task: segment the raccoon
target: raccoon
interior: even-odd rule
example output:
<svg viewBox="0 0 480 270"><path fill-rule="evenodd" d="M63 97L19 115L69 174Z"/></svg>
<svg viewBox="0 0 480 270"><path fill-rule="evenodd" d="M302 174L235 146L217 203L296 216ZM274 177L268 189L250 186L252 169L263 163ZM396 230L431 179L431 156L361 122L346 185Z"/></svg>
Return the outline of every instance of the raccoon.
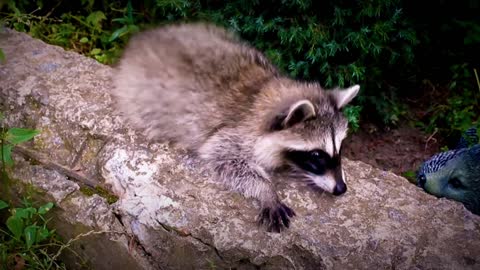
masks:
<svg viewBox="0 0 480 270"><path fill-rule="evenodd" d="M299 181L322 189L334 195L340 195L346 192L347 188L341 164L341 152L342 140L347 136L347 121L340 110L356 96L360 88L357 84L346 89L325 90L317 83L300 82L283 75L263 54L227 30L207 23L190 23L164 26L144 31L131 38L115 70L113 78L114 88L113 95L117 108L135 128L140 129L151 139L170 141L196 153L228 188L260 202L261 210L256 220L269 231L278 232L288 227L296 213L280 200L275 188L277 181Z"/></svg>

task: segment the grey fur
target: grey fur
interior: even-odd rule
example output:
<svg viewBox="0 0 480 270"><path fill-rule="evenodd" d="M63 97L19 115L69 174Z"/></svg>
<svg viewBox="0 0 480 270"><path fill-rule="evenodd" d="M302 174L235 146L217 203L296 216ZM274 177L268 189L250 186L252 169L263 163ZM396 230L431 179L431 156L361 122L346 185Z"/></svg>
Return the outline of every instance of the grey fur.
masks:
<svg viewBox="0 0 480 270"><path fill-rule="evenodd" d="M298 177L299 171L286 161L283 155L286 150L301 150L324 149L336 139L331 137L334 129L337 143L345 137L348 123L339 110L357 94L359 87L354 86L345 91L338 90L324 91L319 84L298 82L281 75L273 65L261 53L222 28L206 24L178 24L149 30L134 36L126 48L113 77L115 86L112 94L116 100L118 109L130 123L153 139L174 141L180 145L199 154L216 173L219 179L231 189L261 202L262 210L259 221L266 223L268 229L278 231L284 226L288 227L290 217L295 216L294 212L280 201L275 190L275 180ZM333 155L337 155L341 145L336 145ZM299 176L304 179L309 177Z"/></svg>

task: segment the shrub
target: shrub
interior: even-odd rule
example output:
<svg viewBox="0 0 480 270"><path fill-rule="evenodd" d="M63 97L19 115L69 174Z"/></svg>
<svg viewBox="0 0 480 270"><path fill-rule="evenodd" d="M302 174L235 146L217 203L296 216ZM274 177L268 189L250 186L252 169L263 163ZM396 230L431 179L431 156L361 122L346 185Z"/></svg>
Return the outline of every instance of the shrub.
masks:
<svg viewBox="0 0 480 270"><path fill-rule="evenodd" d="M430 5L420 6L416 2L395 0L343 1L279 0L237 0L229 1L207 0L146 0L140 1L118 0L114 1L84 0L70 3L59 1L6 0L7 4L3 9L3 22L17 30L27 32L50 43L66 47L94 58L103 63L110 64L114 63L131 34L154 25L182 21L211 21L232 29L261 50L286 73L301 80L316 80L326 87L345 86L358 83L362 85L361 92L353 104L362 108L362 114L387 125L398 123L402 117L408 115L410 109L400 102L406 96L418 94L421 81L430 80L445 84L450 80L458 81L449 74L449 68L466 64L470 73L477 62L473 56L477 54L480 29L478 12L480 5L478 0L462 2L447 0L436 1ZM433 121L423 125L430 130L439 124L441 128L449 127L439 121ZM450 102L444 104L446 113L449 107L458 104L457 95L453 95ZM454 113L457 121L469 113ZM429 13L439 14L434 18L424 15ZM430 109L438 119L443 117ZM348 116L354 116L350 108ZM468 89L474 89L470 83Z"/></svg>
<svg viewBox="0 0 480 270"><path fill-rule="evenodd" d="M430 86L423 90L421 98L421 107L425 108L426 114L419 125L432 135L435 130L446 137L451 137L453 146L461 134L470 127L479 124L480 110L480 85L474 74L474 70L479 71L480 58L478 52L480 40L480 0L464 1L441 0L429 5L420 5L412 1L405 1L406 16L414 19L414 23L420 42L416 49L416 63L414 73L418 81L428 81ZM435 14L435 16L425 16L425 14Z"/></svg>
<svg viewBox="0 0 480 270"><path fill-rule="evenodd" d="M423 118L424 122L416 123L429 133L438 131L446 137L453 137L453 143L469 128L480 125L480 83L478 79L478 73L476 69L471 68L467 63L459 65L453 65L451 68L451 81L446 92L446 97L439 101L433 103L428 109L425 116Z"/></svg>
<svg viewBox="0 0 480 270"><path fill-rule="evenodd" d="M413 50L417 42L416 33L403 15L401 1L381 0L356 2L336 1L250 1L246 0L222 2L210 1L163 0L156 1L161 20L165 19L170 21L200 19L212 20L236 31L265 53L280 68L294 77L305 80L316 80L326 87L344 86L358 83L362 84L362 92L357 104L368 105L365 112L374 112L387 124L395 123L399 112L392 109L391 103L398 104L396 96L391 94L394 88L386 86L392 83L388 78L393 74L397 76L412 65L414 57ZM383 96L391 96L389 100L378 98Z"/></svg>
<svg viewBox="0 0 480 270"><path fill-rule="evenodd" d="M54 44L70 48L91 56L104 63L114 63L128 35L148 25L177 21L189 21L204 20L211 21L234 30L261 50L277 65L285 72L298 79L319 81L326 87L345 86L358 83L362 84L362 92L357 104L362 105L371 104L386 123L395 122L390 114L395 113L379 96L390 96L391 88L386 88L385 71L399 75L414 59L413 49L417 41L415 32L403 15L401 0L375 0L358 2L297 0L293 1L253 0L220 1L182 0L106 1L84 0L80 4L70 6L40 1L17 1L9 0L5 20L8 25Z"/></svg>

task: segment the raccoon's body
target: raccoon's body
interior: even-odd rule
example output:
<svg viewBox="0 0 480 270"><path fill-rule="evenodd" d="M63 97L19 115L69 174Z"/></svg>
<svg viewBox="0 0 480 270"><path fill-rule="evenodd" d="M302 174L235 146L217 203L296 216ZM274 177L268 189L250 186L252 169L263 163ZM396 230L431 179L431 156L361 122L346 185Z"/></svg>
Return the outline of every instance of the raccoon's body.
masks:
<svg viewBox="0 0 480 270"><path fill-rule="evenodd" d="M275 190L275 180L286 179L306 181L336 195L345 193L346 187L340 161L340 147L347 130L347 121L339 110L357 94L359 87L355 86L343 91L339 90L325 91L318 84L298 82L281 75L273 65L258 51L241 41L237 37L221 28L205 24L182 24L162 27L138 34L131 39L117 68L113 79L115 86L113 92L118 108L135 127L143 130L149 138L173 141L199 154L229 188L249 197L257 198L261 203L260 221L267 225L268 229L278 231L284 226L289 227L289 219L295 212L281 202Z"/></svg>

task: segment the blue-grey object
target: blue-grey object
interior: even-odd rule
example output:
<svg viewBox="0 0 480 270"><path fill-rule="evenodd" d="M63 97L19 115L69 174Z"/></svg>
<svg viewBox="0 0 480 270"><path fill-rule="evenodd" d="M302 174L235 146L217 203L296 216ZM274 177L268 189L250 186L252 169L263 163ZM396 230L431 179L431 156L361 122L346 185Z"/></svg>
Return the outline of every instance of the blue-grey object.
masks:
<svg viewBox="0 0 480 270"><path fill-rule="evenodd" d="M433 156L423 164L417 174L417 184L427 192L438 197L444 197L464 203L465 207L475 214L480 215L480 147L478 135L476 128L471 128L465 132L456 149L440 153ZM476 145L471 147L472 143Z"/></svg>

